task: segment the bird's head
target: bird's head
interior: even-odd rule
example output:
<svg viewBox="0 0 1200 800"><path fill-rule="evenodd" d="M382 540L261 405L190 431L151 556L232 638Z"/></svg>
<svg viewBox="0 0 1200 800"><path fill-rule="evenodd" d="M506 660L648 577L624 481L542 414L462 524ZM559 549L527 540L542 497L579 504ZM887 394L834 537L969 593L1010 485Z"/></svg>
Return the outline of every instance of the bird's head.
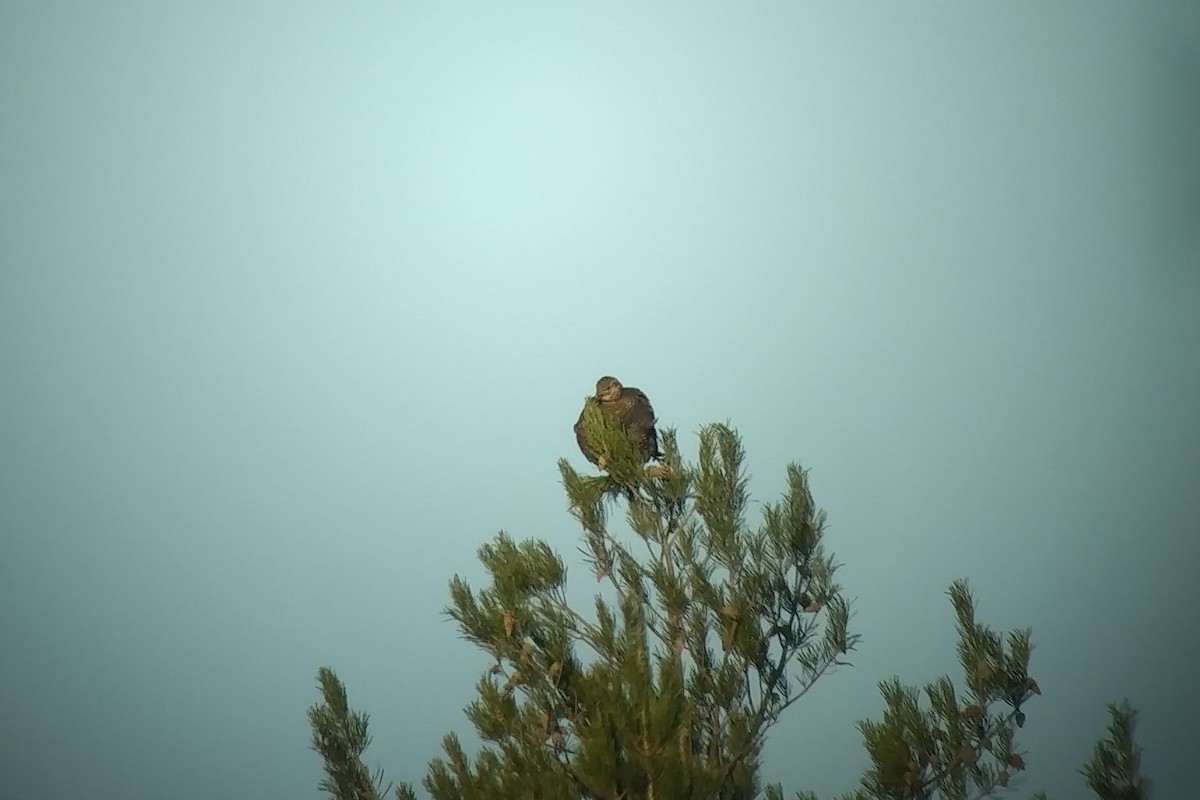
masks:
<svg viewBox="0 0 1200 800"><path fill-rule="evenodd" d="M602 402L609 402L617 399L621 396L622 388L622 384L616 378L609 376L604 376L597 381L595 398Z"/></svg>

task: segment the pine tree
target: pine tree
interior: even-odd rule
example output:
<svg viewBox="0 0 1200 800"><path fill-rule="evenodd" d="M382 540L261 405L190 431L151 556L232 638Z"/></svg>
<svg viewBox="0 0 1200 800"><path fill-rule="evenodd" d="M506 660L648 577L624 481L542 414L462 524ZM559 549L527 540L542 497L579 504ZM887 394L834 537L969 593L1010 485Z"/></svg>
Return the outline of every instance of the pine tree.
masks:
<svg viewBox="0 0 1200 800"><path fill-rule="evenodd" d="M478 551L491 583L477 591L456 575L447 612L463 635L495 659L466 712L485 746L472 762L453 732L443 739L444 756L433 761L422 784L433 800L675 800L783 800L781 787L761 785L759 758L766 735L783 713L854 649L859 637L848 630L850 607L834 577L837 567L823 546L825 516L814 504L804 469L788 465L786 491L778 502L763 504L761 523L753 530L747 519L749 500L741 439L728 424L702 428L697 465L683 464L673 429L662 431L663 463L646 468L636 445L590 404L584 414L585 434L603 456L608 474L592 478L558 462L569 509L584 531L581 551L599 586L589 615L567 604L565 563L545 541L515 541L503 531ZM984 797L1008 785L1026 765L1014 739L1026 720L1022 705L1041 690L1027 672L1032 648L1028 629L1000 635L975 620L975 601L961 580L948 590L958 625L962 687L943 677L919 690L892 680L879 685L886 706L882 720L858 723L872 764L848 800ZM360 758L367 743L366 716L349 710L344 687L329 668L318 673L324 701L309 710L315 748L324 758L327 776L321 787L337 800L378 800L382 775L372 778ZM1103 800L1145 797L1118 793L1137 768L1128 719L1114 713L1113 745L1098 753L1087 779ZM622 533L609 524L610 509L622 509L630 531ZM395 789L397 800L416 800L410 785Z"/></svg>
<svg viewBox="0 0 1200 800"><path fill-rule="evenodd" d="M636 447L598 413L585 414L585 432L605 455L608 475L585 478L563 460L559 466L570 510L583 527L584 557L602 587L590 616L569 607L564 591L565 565L544 541L516 543L503 533L479 551L492 583L478 593L457 577L452 581L449 613L465 636L496 659L467 713L487 747L472 766L453 735L444 741L445 758L433 762L424 786L436 800L471 797L638 798L753 798L760 792L758 758L767 730L816 680L852 649L857 638L847 632L849 608L833 578L836 566L822 548L823 516L815 507L802 469L788 467L788 491L780 502L766 505L758 532L748 527L744 453L737 433L725 424L701 430L699 467L691 469L682 464L673 430L663 432L663 465L645 470ZM631 534L623 537L610 526L608 509L623 506Z"/></svg>

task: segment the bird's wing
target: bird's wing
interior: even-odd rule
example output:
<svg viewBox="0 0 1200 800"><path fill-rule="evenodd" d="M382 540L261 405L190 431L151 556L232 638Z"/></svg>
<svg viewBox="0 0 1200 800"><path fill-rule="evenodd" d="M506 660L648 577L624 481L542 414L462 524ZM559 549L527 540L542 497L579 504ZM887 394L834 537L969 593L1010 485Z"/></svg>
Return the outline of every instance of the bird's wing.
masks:
<svg viewBox="0 0 1200 800"><path fill-rule="evenodd" d="M656 418L651 404L645 393L633 387L629 387L623 390L621 401L623 406L621 420L626 432L641 440L646 458L658 458L661 454L658 448L656 425Z"/></svg>
<svg viewBox="0 0 1200 800"><path fill-rule="evenodd" d="M588 445L584 432L584 414L581 410L580 416L574 426L574 430L578 446L587 459L594 464L598 464L598 458Z"/></svg>
<svg viewBox="0 0 1200 800"><path fill-rule="evenodd" d="M656 421L655 415L651 404L646 394L639 389L628 387L622 391L621 406L621 420L627 428L637 428L641 430L652 428Z"/></svg>

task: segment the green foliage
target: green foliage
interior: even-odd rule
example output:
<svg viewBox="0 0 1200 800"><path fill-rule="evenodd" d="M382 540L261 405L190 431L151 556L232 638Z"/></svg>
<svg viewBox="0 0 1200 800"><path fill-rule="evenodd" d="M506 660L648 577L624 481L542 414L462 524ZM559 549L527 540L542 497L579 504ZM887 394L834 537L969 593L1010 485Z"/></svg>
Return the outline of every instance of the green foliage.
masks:
<svg viewBox="0 0 1200 800"><path fill-rule="evenodd" d="M582 554L600 586L587 615L567 604L564 561L543 541L515 541L502 531L478 551L490 582L478 591L456 575L451 582L448 613L466 639L490 654L495 664L481 678L466 714L485 745L472 761L454 733L443 737L443 756L432 761L422 785L435 800L718 800L783 799L782 787L760 783L759 758L767 734L783 713L856 646L859 636L848 632L849 606L835 580L836 565L823 548L824 514L815 507L803 469L789 465L785 494L762 508L762 522L753 530L746 519L749 501L741 440L729 425L708 425L701 432L698 464L683 463L673 429L662 431L662 464L646 468L637 447L590 402L584 413L584 435L607 469L601 477L582 476L563 459L558 464L570 512L582 527ZM961 685L944 676L918 690L893 679L879 685L885 706L882 718L858 723L872 765L846 800L955 800L989 796L1009 785L1026 765L1015 738L1026 719L1022 706L1041 689L1027 672L1032 648L1028 629L1001 634L978 622L967 583L958 581L948 591L957 621ZM330 669L319 671L323 702L308 710L315 748L326 762L323 789L337 800L380 800L382 775L371 776L361 758L369 741L366 715L349 709L344 687ZM1132 709L1111 705L1110 735L1082 771L1100 800L1144 800L1148 782L1139 776ZM615 533L607 521L611 508L623 508L631 535ZM396 800L416 800L410 786L395 789Z"/></svg>
<svg viewBox="0 0 1200 800"><path fill-rule="evenodd" d="M451 583L451 615L465 637L496 659L466 712L486 746L471 764L453 736L444 741L445 756L432 764L424 785L436 800L476 797L632 798L636 797L749 798L759 795L758 759L768 728L823 674L853 648L858 638L847 631L849 608L833 578L836 567L822 546L824 516L815 508L803 470L788 467L788 491L778 503L766 504L758 530L748 527L744 451L734 429L714 424L700 432L700 463L692 468L682 463L673 430L663 431L663 466L644 468L638 451L595 410L584 415L586 433L604 455L608 474L598 478L580 475L564 459L559 466L571 513L583 526L584 556L601 586L589 616L569 607L565 595L566 567L544 542L515 542L503 533L479 551L491 583L478 592L457 576ZM608 527L610 503L621 501L633 537L623 538Z"/></svg>
<svg viewBox="0 0 1200 800"><path fill-rule="evenodd" d="M1149 795L1150 781L1140 774L1141 748L1137 746L1134 737L1136 713L1126 700L1119 704L1109 704L1107 708L1111 719L1108 729L1108 738L1097 743L1092 760L1080 769L1088 785L1100 800L1145 800Z"/></svg>
<svg viewBox="0 0 1200 800"><path fill-rule="evenodd" d="M1025 768L1024 755L1015 748L1015 733L1026 721L1020 706L1041 689L1027 673L1031 650L1029 630L1010 632L1005 638L975 620L975 603L964 581L956 581L948 592L956 615L959 637L958 654L964 677L961 690L946 676L924 686L924 693L895 679L879 684L886 707L882 720L858 723L872 763L857 792L846 797L855 800L870 798L927 798L935 796L952 800L985 796L1009 784L1015 774Z"/></svg>
<svg viewBox="0 0 1200 800"><path fill-rule="evenodd" d="M642 451L636 439L607 417L601 410L600 403L593 397L586 397L582 414L584 437L593 453L598 456L605 474L598 476L585 476L572 472L570 483L565 485L570 498L584 498L590 502L604 496L612 498L623 497L632 502L636 498L638 486L642 485L646 477Z"/></svg>
<svg viewBox="0 0 1200 800"><path fill-rule="evenodd" d="M350 710L344 685L330 668L322 667L317 674L323 700L309 709L308 715L312 732L312 748L322 755L327 775L318 786L336 800L377 800L389 790L382 788L382 771L378 772L373 779L363 762L361 756L370 743L367 714ZM397 800L416 800L409 787L399 787L396 792Z"/></svg>

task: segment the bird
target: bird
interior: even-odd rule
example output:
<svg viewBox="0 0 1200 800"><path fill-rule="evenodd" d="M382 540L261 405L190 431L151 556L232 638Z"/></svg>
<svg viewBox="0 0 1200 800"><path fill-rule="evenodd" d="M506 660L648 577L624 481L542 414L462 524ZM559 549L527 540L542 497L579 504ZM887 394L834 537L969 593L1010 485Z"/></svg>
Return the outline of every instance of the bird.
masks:
<svg viewBox="0 0 1200 800"><path fill-rule="evenodd" d="M641 451L643 464L652 459L660 461L662 454L658 448L655 414L647 395L638 388L624 386L617 378L605 375L598 380L593 398L606 418L620 426ZM582 411L574 427L576 439L581 451L590 462L605 470L607 465L604 454L596 453L584 436L584 415Z"/></svg>

